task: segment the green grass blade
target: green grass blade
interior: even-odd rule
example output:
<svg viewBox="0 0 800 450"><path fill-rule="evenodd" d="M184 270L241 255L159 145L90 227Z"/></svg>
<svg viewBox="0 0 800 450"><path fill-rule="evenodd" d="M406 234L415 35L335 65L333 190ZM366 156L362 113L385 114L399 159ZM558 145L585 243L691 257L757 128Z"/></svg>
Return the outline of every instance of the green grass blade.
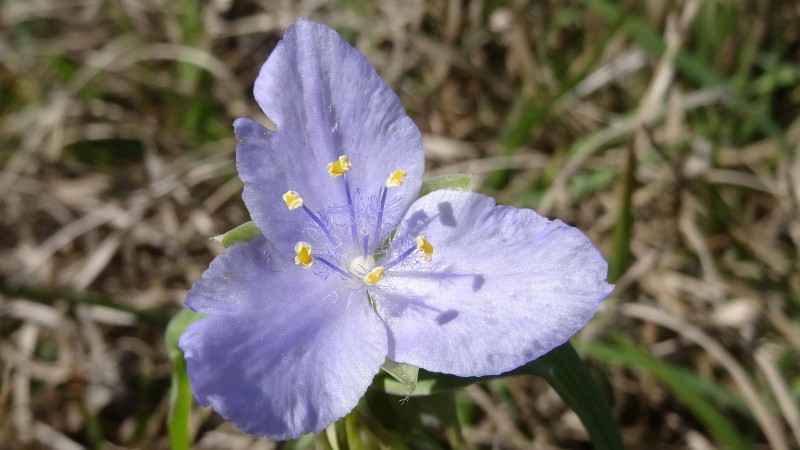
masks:
<svg viewBox="0 0 800 450"><path fill-rule="evenodd" d="M644 20L634 16L626 10L621 10L616 3L608 0L584 0L586 5L607 21L615 24L624 19L623 29L648 52L663 54L667 47L664 39L656 29L651 26ZM675 64L681 72L703 86L723 84L723 78L711 67L696 57L681 50L676 57Z"/></svg>
<svg viewBox="0 0 800 450"><path fill-rule="evenodd" d="M744 88L748 84L741 81L727 79L716 70L712 64L693 54L684 49L677 53L674 63L680 73L704 87L717 86L727 88L732 96L730 108L751 119L755 128L763 132L776 140L782 152L788 155L792 155L793 148L789 143L782 128L770 114L752 114L752 105ZM642 19L629 14L629 11L621 9L614 2L607 0L584 0L584 3L606 21L615 24L624 18L623 29L648 52L663 54L667 47L664 39L657 30ZM745 62L749 57L744 56Z"/></svg>
<svg viewBox="0 0 800 450"><path fill-rule="evenodd" d="M185 309L172 318L167 326L165 339L169 357L173 365L173 370L171 379L170 402L168 421L168 429L172 450L188 450L191 445L191 437L189 429L189 423L192 401L191 387L186 368L186 363L182 352L178 346L178 341L180 337L191 324L204 316ZM227 247L236 243L247 242L261 233L254 223L251 221L238 226L227 232L212 238L224 246Z"/></svg>
<svg viewBox="0 0 800 450"><path fill-rule="evenodd" d="M632 257L630 249L630 243L632 239L633 226L632 197L636 187L635 172L637 164L636 155L634 149L634 138L631 136L626 147L626 158L621 175L618 192L618 199L619 209L616 224L614 228L612 247L609 264L609 282L614 283L620 279L630 266Z"/></svg>
<svg viewBox="0 0 800 450"><path fill-rule="evenodd" d="M514 154L523 146L530 135L531 131L549 117L554 106L588 76L601 60L607 45L618 32L624 21L624 17L618 17L604 36L599 39L600 44L587 62L578 72L561 83L555 93L536 98L524 95L519 95L513 106L506 128L501 132L503 146L507 154Z"/></svg>
<svg viewBox="0 0 800 450"><path fill-rule="evenodd" d="M738 432L736 427L721 413L716 405L728 403L745 413L748 407L731 393L718 386L713 387L693 373L673 366L649 354L628 338L617 334L614 345L595 343L587 343L585 349L587 354L593 358L608 363L618 364L634 370L645 370L653 375L681 401L710 432L721 448L736 450L745 450L753 447ZM712 401L707 398L714 396Z"/></svg>
<svg viewBox="0 0 800 450"><path fill-rule="evenodd" d="M533 362L536 373L547 381L567 404L579 417L589 433L596 448L612 450L625 448L619 428L608 404L585 365L571 344L566 343Z"/></svg>
<svg viewBox="0 0 800 450"><path fill-rule="evenodd" d="M481 377L461 377L429 372L420 369L416 389L410 396L428 395L463 387L478 382L514 375L534 375L544 378L558 393L565 402L580 418L586 427L596 448L609 450L624 449L622 438L617 424L609 406L588 370L570 343L565 343L543 356L517 369L497 376ZM382 386L387 393L404 396L408 395L404 385L388 376L384 377Z"/></svg>
<svg viewBox="0 0 800 450"><path fill-rule="evenodd" d="M166 343L169 357L173 365L170 395L170 407L167 422L170 441L172 450L188 450L191 446L191 437L189 427L189 421L192 403L192 397L190 383L186 369L186 365L183 353L178 346L178 340L189 325L203 316L188 310L182 310L168 324L166 332Z"/></svg>

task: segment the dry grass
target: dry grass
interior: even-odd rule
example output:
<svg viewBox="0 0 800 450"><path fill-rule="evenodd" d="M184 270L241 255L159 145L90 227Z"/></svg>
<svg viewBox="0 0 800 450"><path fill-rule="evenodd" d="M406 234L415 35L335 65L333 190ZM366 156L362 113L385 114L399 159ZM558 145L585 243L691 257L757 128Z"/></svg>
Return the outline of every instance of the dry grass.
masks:
<svg viewBox="0 0 800 450"><path fill-rule="evenodd" d="M155 0L7 0L0 4L0 400L0 448L167 448L165 421L170 367L163 344L163 325L180 307L186 291L221 248L209 238L247 220L234 167L234 142L229 125L238 115L264 119L249 94L258 69L287 26L300 15L335 26L364 53L399 96L424 134L430 174L468 172L501 202L530 207L580 226L608 255L621 204L615 188L628 156L635 155L634 229L628 244L634 259L598 318L582 333L581 340L605 342L610 331L631 337L648 353L734 394L750 413L722 404L719 409L758 448L800 448L799 377L800 330L798 326L800 221L800 130L796 64L800 38L795 28L800 12L790 1L762 8L759 2L713 2L721 15L741 9L725 22L697 0L678 2L649 1L630 7L630 16L662 38L666 49L657 53L624 24L617 27L588 2L454 1L212 0L196 11L190 3ZM470 446L489 448L585 448L588 439L579 421L541 380L519 379L468 389L461 400L477 409L463 435ZM606 358L586 347L596 366L608 375L607 386L630 448L714 448L717 444L704 423L645 367ZM198 448L274 448L272 443L244 436L209 412L197 410ZM518 142L512 137L524 111L542 109ZM690 73L697 60L719 76L719 83L703 83ZM702 44L718 41L719 52L704 60ZM686 69L679 52L687 48L694 58ZM772 69L787 71L785 77L769 78Z"/></svg>

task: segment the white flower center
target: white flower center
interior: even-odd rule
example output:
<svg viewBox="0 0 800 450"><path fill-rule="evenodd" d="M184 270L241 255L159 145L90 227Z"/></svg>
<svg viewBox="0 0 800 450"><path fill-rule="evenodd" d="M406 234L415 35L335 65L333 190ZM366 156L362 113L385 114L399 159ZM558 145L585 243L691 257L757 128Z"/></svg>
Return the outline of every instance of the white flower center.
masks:
<svg viewBox="0 0 800 450"><path fill-rule="evenodd" d="M342 267L338 255L329 255L324 252L320 253L313 249L310 242L298 241L295 246L295 263L306 268L311 268L315 261L318 261L329 269L347 278L351 276L367 285L380 283L387 270L402 262L415 251L422 252L424 261L430 261L434 250L433 245L422 235L416 237L415 243L385 265L377 266L374 256L368 254L371 244L374 251L382 236L384 213L388 210L386 201L388 190L400 187L406 174L405 170L399 168L391 173L379 193L380 200L376 212L374 234L370 237L369 228L363 227L359 230L355 205L347 178L347 174L353 167L346 155L342 155L327 165L327 172L334 178L341 178L344 182L347 201L347 210L350 220L350 229L354 246L360 248L362 252L349 260L346 268ZM320 218L316 213L307 207L299 193L290 189L281 197L289 210L302 209L323 233L333 248L339 247L341 235L332 232L325 217Z"/></svg>
<svg viewBox="0 0 800 450"><path fill-rule="evenodd" d="M371 272L375 265L375 260L373 256L369 255L365 257L362 255L358 255L350 260L348 267L348 272L356 277L360 279L367 274Z"/></svg>

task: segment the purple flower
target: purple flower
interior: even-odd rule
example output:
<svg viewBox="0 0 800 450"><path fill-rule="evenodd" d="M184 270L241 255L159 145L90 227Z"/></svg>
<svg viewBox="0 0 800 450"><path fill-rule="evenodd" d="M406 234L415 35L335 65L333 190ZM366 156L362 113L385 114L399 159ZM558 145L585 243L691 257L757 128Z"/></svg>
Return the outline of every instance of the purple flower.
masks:
<svg viewBox="0 0 800 450"><path fill-rule="evenodd" d="M418 199L424 163L420 132L365 58L332 29L301 18L292 25L262 68L255 85L255 100L278 128L274 132L249 119L236 119L237 168L244 185L243 200L263 236L231 247L216 259L187 295L186 307L207 317L193 324L180 339L195 397L247 432L276 439L292 438L319 431L348 413L357 403L386 359L461 377L495 375L514 369L562 344L587 322L613 287L606 283L607 263L581 232L557 220L549 221L531 210L497 206L492 198L475 193L440 190Z"/></svg>

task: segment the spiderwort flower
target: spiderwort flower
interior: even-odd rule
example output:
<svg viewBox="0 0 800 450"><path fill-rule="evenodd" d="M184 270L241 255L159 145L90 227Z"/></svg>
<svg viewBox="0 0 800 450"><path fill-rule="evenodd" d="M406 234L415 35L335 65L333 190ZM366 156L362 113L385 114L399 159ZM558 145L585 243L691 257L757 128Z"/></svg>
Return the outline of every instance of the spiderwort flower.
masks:
<svg viewBox="0 0 800 450"><path fill-rule="evenodd" d="M244 185L244 202L263 235L247 243L236 244L216 258L185 298L187 308L208 316L193 324L180 339L195 397L249 433L282 440L321 430L348 413L357 403L386 358L430 370L460 376L496 375L518 367L562 344L587 322L613 287L606 283L607 263L581 232L557 220L549 221L531 210L497 206L491 198L475 193L441 190L418 199L424 163L420 132L365 58L330 28L301 18L290 27L262 68L254 88L256 102L278 127L274 132L249 119L236 119L237 168Z"/></svg>

